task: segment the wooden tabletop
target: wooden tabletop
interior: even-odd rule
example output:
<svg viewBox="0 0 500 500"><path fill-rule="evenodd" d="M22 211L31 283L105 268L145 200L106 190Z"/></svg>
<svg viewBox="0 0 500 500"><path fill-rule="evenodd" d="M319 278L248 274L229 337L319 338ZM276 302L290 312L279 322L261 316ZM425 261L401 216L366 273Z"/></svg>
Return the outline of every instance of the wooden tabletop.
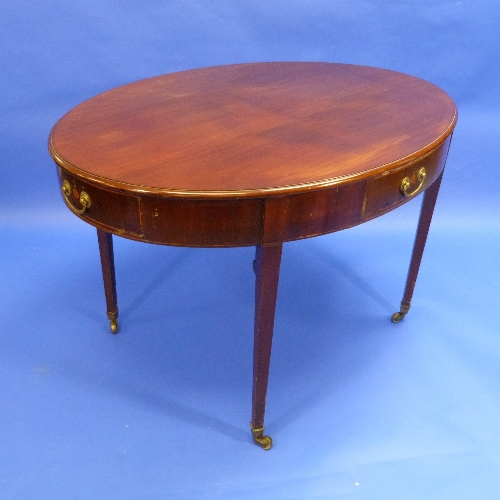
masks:
<svg viewBox="0 0 500 500"><path fill-rule="evenodd" d="M429 82L392 71L360 66L328 63L287 63L246 64L205 68L154 77L119 87L99 95L79 105L64 116L53 129L49 141L50 154L68 171L116 189L169 196L222 197L249 197L302 192L336 185L352 178L361 179L408 162L439 146L452 132L457 116L455 105L447 94Z"/></svg>

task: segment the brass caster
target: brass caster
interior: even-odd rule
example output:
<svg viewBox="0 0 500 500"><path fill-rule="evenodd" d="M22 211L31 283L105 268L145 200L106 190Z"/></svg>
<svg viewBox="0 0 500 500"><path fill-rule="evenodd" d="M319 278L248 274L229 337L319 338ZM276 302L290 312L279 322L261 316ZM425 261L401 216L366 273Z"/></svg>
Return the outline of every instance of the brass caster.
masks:
<svg viewBox="0 0 500 500"><path fill-rule="evenodd" d="M410 309L410 305L405 304L401 304L401 307L399 312L394 313L391 317L391 321L394 323L400 322L406 315Z"/></svg>
<svg viewBox="0 0 500 500"><path fill-rule="evenodd" d="M396 312L398 313L394 313L391 317L391 321L394 323L396 323L400 321L404 318L406 314L400 313L402 312Z"/></svg>
<svg viewBox="0 0 500 500"><path fill-rule="evenodd" d="M110 328L113 334L119 333L118 332L118 324L117 320L111 320L110 323Z"/></svg>
<svg viewBox="0 0 500 500"><path fill-rule="evenodd" d="M269 450L272 446L272 439L270 436L264 435L263 437L257 438L254 437L254 442L265 450Z"/></svg>
<svg viewBox="0 0 500 500"><path fill-rule="evenodd" d="M110 328L113 334L116 334L118 331L118 324L117 320L118 314L118 309L115 311L109 312L108 310L107 315L107 316L110 321Z"/></svg>
<svg viewBox="0 0 500 500"><path fill-rule="evenodd" d="M256 429L253 428L252 424L250 424L251 429L253 437L254 443L261 447L265 450L269 450L272 446L273 442L271 437L263 434L264 432L264 427Z"/></svg>

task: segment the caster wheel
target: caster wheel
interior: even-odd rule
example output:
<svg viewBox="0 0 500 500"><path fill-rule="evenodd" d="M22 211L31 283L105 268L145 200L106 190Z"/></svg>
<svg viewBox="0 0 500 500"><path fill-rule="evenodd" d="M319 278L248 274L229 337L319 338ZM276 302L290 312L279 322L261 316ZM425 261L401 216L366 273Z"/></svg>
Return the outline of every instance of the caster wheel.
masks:
<svg viewBox="0 0 500 500"><path fill-rule="evenodd" d="M118 324L117 320L111 320L110 323L110 328L113 334L116 334L118 331Z"/></svg>
<svg viewBox="0 0 500 500"><path fill-rule="evenodd" d="M259 438L254 438L254 442L265 450L269 450L272 446L272 438L269 436L263 436Z"/></svg>
<svg viewBox="0 0 500 500"><path fill-rule="evenodd" d="M398 313L394 313L391 317L391 321L394 323L400 322L405 316L406 315L400 312L396 312Z"/></svg>

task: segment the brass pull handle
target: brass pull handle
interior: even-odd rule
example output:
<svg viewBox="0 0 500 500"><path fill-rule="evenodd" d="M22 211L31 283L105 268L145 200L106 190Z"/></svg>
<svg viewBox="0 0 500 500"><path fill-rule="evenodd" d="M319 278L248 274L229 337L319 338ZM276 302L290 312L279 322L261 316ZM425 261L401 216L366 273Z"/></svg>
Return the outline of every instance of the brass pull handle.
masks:
<svg viewBox="0 0 500 500"><path fill-rule="evenodd" d="M402 180L400 189L402 194L406 197L409 198L414 196L420 192L423 186L426 176L426 172L425 167L421 167L417 174L417 179L419 182L415 189L412 191L408 191L411 186L411 182L409 177L406 177Z"/></svg>
<svg viewBox="0 0 500 500"><path fill-rule="evenodd" d="M70 197L72 192L70 183L66 179L62 186L62 192L64 196L64 199L69 209L74 213L78 215L82 214L91 206L92 202L90 196L85 191L81 191L79 198L79 201L82 207L81 209L76 208L71 202Z"/></svg>

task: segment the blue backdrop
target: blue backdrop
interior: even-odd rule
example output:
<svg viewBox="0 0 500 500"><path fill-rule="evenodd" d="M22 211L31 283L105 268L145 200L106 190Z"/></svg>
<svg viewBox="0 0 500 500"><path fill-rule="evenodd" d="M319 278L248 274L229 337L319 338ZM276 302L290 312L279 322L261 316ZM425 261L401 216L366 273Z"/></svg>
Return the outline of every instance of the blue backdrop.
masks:
<svg viewBox="0 0 500 500"><path fill-rule="evenodd" d="M0 6L0 252L0 498L5 499L298 499L362 498L367 499L496 499L500 497L500 341L497 313L500 302L500 218L499 211L500 11L497 0L455 1L433 0L215 0L209 1L4 0ZM81 101L107 89L145 77L202 66L276 60L344 62L383 67L428 79L450 93L459 107L459 118L411 311L405 321L394 326L387 318L399 307L421 199L389 215L348 231L285 245L283 258L268 399L267 428L276 443L270 453L253 446L249 433L253 306L253 249L208 250L161 247L114 239L122 332L117 337L108 332L95 231L68 212L60 198L54 165L47 152L47 135L57 119Z"/></svg>

